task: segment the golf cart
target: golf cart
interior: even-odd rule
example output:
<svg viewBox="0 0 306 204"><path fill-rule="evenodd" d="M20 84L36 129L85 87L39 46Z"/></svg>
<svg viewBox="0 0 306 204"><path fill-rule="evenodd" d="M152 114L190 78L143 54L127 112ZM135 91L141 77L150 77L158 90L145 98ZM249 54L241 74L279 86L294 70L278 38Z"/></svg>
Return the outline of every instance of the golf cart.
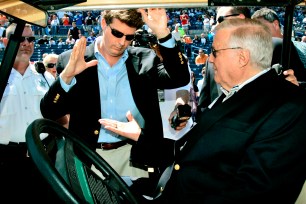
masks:
<svg viewBox="0 0 306 204"><path fill-rule="evenodd" d="M51 186L58 194L61 199L68 203L138 203L128 186L120 177L99 155L94 152L75 134L54 122L46 119L39 119L34 121L29 126L26 133L26 137L29 153L35 163L43 175L49 182ZM291 49L290 44L294 6L302 2L300 1L265 1L261 2L249 0L247 1L239 1L217 0L213 1L185 0L178 0L174 2L170 0L158 1L119 1L113 0L101 2L95 1L68 1L64 4L59 1L28 1L2 0L0 3L0 8L3 13L14 19L17 24L15 32L10 39L9 43L5 50L0 70L0 91L1 99L5 89L8 78L17 52L22 31L25 23L30 23L42 27L47 27L47 11L63 9L64 10L79 10L128 8L151 7L179 8L227 5L262 6L280 6L286 8L283 49L287 51ZM55 137L55 141L54 146L57 150L56 157L52 160L39 138L40 133L48 133ZM98 170L102 173L102 177L97 175L80 159L79 154L91 160ZM282 58L282 63L283 67L289 67L290 58L283 51ZM18 12L22 9L27 12Z"/></svg>

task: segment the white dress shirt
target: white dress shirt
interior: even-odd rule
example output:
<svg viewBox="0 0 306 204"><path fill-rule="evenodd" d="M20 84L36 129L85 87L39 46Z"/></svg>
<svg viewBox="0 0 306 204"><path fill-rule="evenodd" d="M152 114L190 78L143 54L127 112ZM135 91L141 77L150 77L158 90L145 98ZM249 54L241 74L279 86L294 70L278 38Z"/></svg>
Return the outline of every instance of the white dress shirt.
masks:
<svg viewBox="0 0 306 204"><path fill-rule="evenodd" d="M33 65L29 65L23 76L13 68L11 72L0 104L0 144L7 144L10 142L25 142L25 136L26 130L29 124L33 122L35 119L42 118L42 115L40 109L40 101L49 88L45 80L41 74L37 73Z"/></svg>

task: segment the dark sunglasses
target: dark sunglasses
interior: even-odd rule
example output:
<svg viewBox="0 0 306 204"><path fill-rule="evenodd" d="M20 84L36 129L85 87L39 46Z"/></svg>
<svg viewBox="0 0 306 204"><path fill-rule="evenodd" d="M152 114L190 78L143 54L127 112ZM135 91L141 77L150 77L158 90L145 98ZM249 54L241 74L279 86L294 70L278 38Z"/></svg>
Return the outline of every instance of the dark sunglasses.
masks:
<svg viewBox="0 0 306 204"><path fill-rule="evenodd" d="M54 63L48 63L47 66L47 68L54 68L56 64Z"/></svg>
<svg viewBox="0 0 306 204"><path fill-rule="evenodd" d="M110 27L112 26L108 25L111 30L112 35L118 38L122 38L124 36L127 38L124 38L128 41L130 41L134 39L135 34L127 35L125 35L121 32L115 29L114 29Z"/></svg>
<svg viewBox="0 0 306 204"><path fill-rule="evenodd" d="M24 36L20 37L20 43L24 42L26 40L30 43L34 41L35 41L35 37L31 36L33 37L22 37Z"/></svg>
<svg viewBox="0 0 306 204"><path fill-rule="evenodd" d="M217 20L219 24L220 23L222 22L226 19L225 18L233 16L238 16L241 14L229 14L231 15L219 16Z"/></svg>
<svg viewBox="0 0 306 204"><path fill-rule="evenodd" d="M226 48L216 50L216 49L212 47L211 52L214 58L218 57L217 56L217 52L224 50L239 49L244 49L242 47L238 47Z"/></svg>

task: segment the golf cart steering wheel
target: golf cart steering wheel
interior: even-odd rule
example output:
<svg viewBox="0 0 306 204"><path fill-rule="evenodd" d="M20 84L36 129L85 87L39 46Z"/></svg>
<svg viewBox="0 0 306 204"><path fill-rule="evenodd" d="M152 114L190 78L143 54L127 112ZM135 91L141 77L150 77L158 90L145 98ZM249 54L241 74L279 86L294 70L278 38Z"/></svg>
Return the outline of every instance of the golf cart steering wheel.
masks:
<svg viewBox="0 0 306 204"><path fill-rule="evenodd" d="M130 191L127 185L121 178L104 159L86 145L77 135L55 122L47 119L37 119L28 126L26 133L26 141L29 153L40 172L60 198L64 201L70 203L137 203L137 201ZM56 149L53 159L47 147L40 138L40 133L49 133L48 140L52 137L53 145L52 149ZM87 164L89 160L102 175L101 177L91 170L90 166L81 161L81 158L86 158Z"/></svg>

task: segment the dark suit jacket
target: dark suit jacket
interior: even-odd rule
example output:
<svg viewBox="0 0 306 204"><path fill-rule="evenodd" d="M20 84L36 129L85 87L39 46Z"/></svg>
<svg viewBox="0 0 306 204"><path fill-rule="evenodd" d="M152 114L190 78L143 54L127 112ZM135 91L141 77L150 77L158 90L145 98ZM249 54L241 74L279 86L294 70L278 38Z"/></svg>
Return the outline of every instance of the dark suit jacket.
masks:
<svg viewBox="0 0 306 204"><path fill-rule="evenodd" d="M187 139L186 145L177 156L175 163L179 165L179 170L174 170L171 178L164 191L164 199L168 198L168 203L200 203L217 204L239 203L244 204L257 203L294 203L305 181L306 173L306 94L305 90L277 76L276 71L272 69L244 87L223 103L203 112L196 126L181 140L177 142L177 151Z"/></svg>
<svg viewBox="0 0 306 204"><path fill-rule="evenodd" d="M139 162L151 165L158 164L159 161L164 159L164 153L160 152L155 152L163 136L161 117L157 92L157 88L162 89L170 89L180 87L189 83L190 77L186 60L177 47L169 49L160 45L160 50L163 57L163 64L159 64L159 59L153 50L144 48L134 47L129 47L128 52L129 56L126 62L127 71L133 97L137 107L145 121L142 135L132 149L132 158L134 162ZM44 117L54 120L66 114L70 114L69 129L81 137L94 149L96 148L99 132L101 126L97 120L101 118L99 86L97 67L91 67L76 76L77 84L67 93L63 90L58 79L52 86L41 101L41 110ZM69 60L71 50L60 55L58 61L58 67L65 67ZM87 61L95 59L94 52L94 42L86 48L85 59Z"/></svg>

